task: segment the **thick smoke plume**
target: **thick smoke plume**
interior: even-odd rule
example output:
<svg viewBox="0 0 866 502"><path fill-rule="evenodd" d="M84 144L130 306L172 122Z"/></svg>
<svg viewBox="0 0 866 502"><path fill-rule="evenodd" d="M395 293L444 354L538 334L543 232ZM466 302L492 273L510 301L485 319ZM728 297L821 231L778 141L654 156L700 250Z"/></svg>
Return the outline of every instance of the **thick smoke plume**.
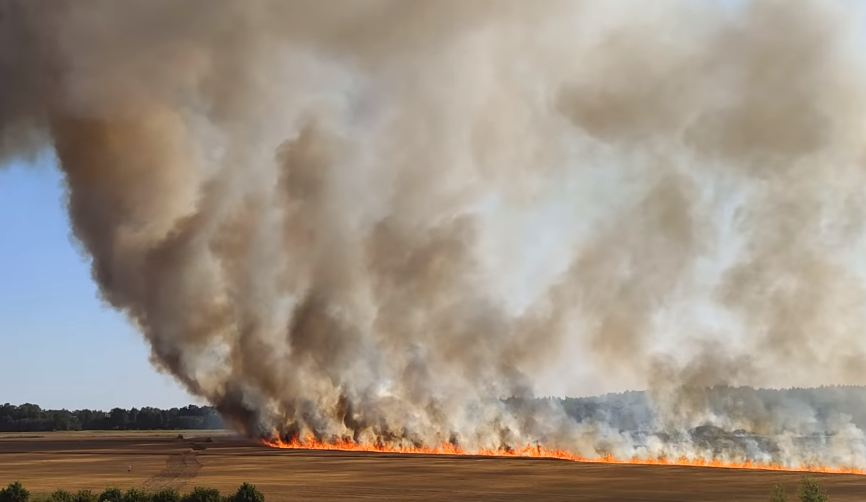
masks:
<svg viewBox="0 0 866 502"><path fill-rule="evenodd" d="M70 217L106 301L126 313L152 345L152 360L248 433L419 445L455 443L468 450L541 443L587 456L685 457L866 467L864 432L850 416L795 397L768 401L755 394L706 390L717 385L794 386L863 383L866 225L866 80L860 50L864 34L853 2L521 1L114 1L64 2L0 0L0 163L52 148L66 177ZM638 402L574 414L557 402L525 399L536 394L600 392L626 388L648 388Z"/></svg>

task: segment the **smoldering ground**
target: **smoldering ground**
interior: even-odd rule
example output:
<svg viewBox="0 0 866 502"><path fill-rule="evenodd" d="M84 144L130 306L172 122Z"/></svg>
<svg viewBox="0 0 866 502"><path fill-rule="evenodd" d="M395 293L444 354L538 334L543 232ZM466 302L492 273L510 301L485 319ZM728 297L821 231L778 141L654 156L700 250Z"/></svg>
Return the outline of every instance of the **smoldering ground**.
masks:
<svg viewBox="0 0 866 502"><path fill-rule="evenodd" d="M250 434L312 435L324 439L421 444L455 442L469 450L538 442L584 455L680 456L866 466L863 431L843 412L817 421L812 405L792 405L783 413L767 413L752 399L723 404L707 388L717 384L781 386L863 382L864 260L864 99L861 14L854 2L689 2L475 1L241 2L96 1L87 2L0 1L0 155L6 160L52 149L65 175L74 234L92 258L93 274L106 301L126 313L152 345L152 360ZM555 403L514 406L505 401L550 391L587 392L647 387L651 402L636 433L619 427L615 416L574 419ZM711 445L686 433L699 427L759 431L784 447ZM830 439L816 449L795 439L817 431Z"/></svg>

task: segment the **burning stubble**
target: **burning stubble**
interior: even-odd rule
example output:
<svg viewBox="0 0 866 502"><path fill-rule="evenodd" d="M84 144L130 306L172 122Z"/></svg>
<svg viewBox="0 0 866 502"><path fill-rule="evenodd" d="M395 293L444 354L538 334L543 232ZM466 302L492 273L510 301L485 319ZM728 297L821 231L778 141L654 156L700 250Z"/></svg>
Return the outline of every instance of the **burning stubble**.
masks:
<svg viewBox="0 0 866 502"><path fill-rule="evenodd" d="M219 408L238 428L252 435L403 448L457 448L461 451L517 451L539 444L575 457L670 458L715 461L866 467L864 434L852 416L819 408L812 399L786 399L784 405L709 389L716 384L797 385L862 382L863 271L864 73L855 48L861 33L849 2L781 2L520 2L502 1L214 2L31 2L7 0L0 3L0 157L26 157L51 146L65 174L74 233L93 260L93 273L107 302L126 313L152 345L152 362ZM546 389L584 391L647 387L646 400L587 414L529 397Z"/></svg>

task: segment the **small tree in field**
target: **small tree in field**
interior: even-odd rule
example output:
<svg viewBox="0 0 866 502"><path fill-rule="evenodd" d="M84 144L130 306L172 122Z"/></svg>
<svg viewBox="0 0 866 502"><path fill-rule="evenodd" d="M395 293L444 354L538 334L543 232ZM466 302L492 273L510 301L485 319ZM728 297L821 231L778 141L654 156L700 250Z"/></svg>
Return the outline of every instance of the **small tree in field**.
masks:
<svg viewBox="0 0 866 502"><path fill-rule="evenodd" d="M802 480L799 495L801 502L828 502L829 498L817 481L807 477Z"/></svg>
<svg viewBox="0 0 866 502"><path fill-rule="evenodd" d="M770 498L770 502L788 502L787 494L783 486L777 483L772 489Z"/></svg>
<svg viewBox="0 0 866 502"><path fill-rule="evenodd" d="M254 485L245 482L239 487L237 491L231 499L232 502L264 502L264 495L256 489Z"/></svg>
<svg viewBox="0 0 866 502"><path fill-rule="evenodd" d="M30 493L20 484L22 483L16 481L10 484L5 488L0 491L0 502L28 502Z"/></svg>

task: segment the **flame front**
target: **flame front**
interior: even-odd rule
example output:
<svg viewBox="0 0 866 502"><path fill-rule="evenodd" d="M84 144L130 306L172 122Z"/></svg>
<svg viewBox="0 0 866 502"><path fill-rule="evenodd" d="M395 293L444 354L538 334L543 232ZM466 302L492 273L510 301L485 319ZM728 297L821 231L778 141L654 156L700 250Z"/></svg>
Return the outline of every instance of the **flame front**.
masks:
<svg viewBox="0 0 866 502"><path fill-rule="evenodd" d="M588 463L677 466L793 472L866 475L866 470L855 468L833 467L817 465L793 466L749 461L739 462L730 462L714 459L690 458L686 457L674 458L643 458L635 457L628 459L617 458L613 456L589 457L579 456L565 450L546 448L540 445L528 445L518 448L491 450L466 451L457 445L446 443L436 446L410 446L391 444L366 444L340 440L332 442L323 442L309 436L302 439L296 438L285 440L278 438L261 440L265 446L281 449L341 451L415 455L482 456L487 457L532 458Z"/></svg>

